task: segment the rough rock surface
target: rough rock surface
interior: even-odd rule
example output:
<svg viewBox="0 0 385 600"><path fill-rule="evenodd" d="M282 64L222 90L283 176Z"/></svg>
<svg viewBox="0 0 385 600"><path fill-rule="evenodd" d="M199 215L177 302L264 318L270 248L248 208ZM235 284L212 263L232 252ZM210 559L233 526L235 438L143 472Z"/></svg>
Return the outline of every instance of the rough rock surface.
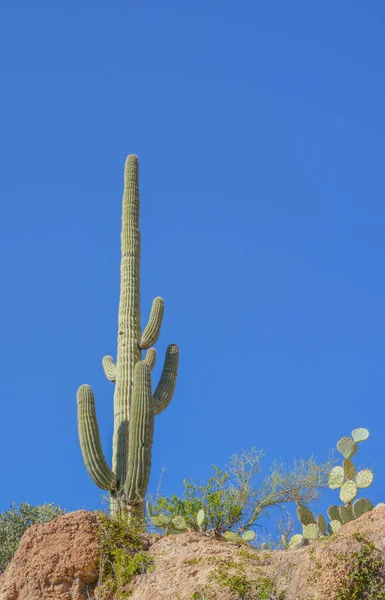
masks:
<svg viewBox="0 0 385 600"><path fill-rule="evenodd" d="M346 581L347 566L343 558L358 550L358 543L352 535L357 532L363 533L368 540L374 543L379 557L385 560L385 508L379 508L362 516L358 519L342 526L339 534L297 549L270 551L258 551L248 547L241 548L228 543L211 539L196 533L189 533L166 537L154 544L149 551L155 557L155 567L153 571L136 578L130 600L212 600L234 600L243 596L232 591L228 583L224 585L227 576L239 578L231 582L242 589L242 578L245 583L250 582L250 591L244 595L247 600L265 598L272 600L335 600L338 586ZM269 581L276 583L275 589L269 597L257 592L263 588L265 580L265 591L269 590ZM219 570L223 574L221 583L210 581L210 574ZM385 586L385 568L383 572Z"/></svg>
<svg viewBox="0 0 385 600"><path fill-rule="evenodd" d="M97 533L97 521L94 514L83 510L66 514L48 523L31 526L24 535L18 550L13 559L4 572L0 577L0 600L80 600L93 598L92 590L98 579L97 564L98 554Z"/></svg>
<svg viewBox="0 0 385 600"><path fill-rule="evenodd" d="M346 581L347 565L345 558L357 550L359 545L353 534L360 532L376 546L375 555L385 560L385 508L379 508L343 526L337 536L316 542L308 546L286 551L257 551L248 546L240 547L199 534L190 532L159 539L148 548L155 561L153 570L134 578L131 588L130 600L211 600L215 595L215 600L235 600L241 596L233 591L226 581L233 577L231 584L251 586L244 598L256 600L262 597L271 600L334 600L338 586ZM84 510L62 516L48 524L33 526L27 531L13 560L0 579L0 600L78 600L99 598L94 589L97 579L96 565L98 553L96 542L96 517ZM275 582L275 589L269 596L258 594L258 586L266 585L268 590L269 582ZM214 572L220 575L220 581L211 578Z"/></svg>

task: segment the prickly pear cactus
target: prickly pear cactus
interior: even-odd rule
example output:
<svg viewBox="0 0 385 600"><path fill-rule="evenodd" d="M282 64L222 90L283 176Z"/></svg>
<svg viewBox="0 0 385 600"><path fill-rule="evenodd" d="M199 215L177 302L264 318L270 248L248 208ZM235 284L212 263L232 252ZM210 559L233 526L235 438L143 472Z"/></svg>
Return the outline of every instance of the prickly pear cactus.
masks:
<svg viewBox="0 0 385 600"><path fill-rule="evenodd" d="M160 514L151 517L151 521L154 526L160 529L165 529L171 526L172 524L172 520L170 516L165 514Z"/></svg>
<svg viewBox="0 0 385 600"><path fill-rule="evenodd" d="M243 541L248 543L254 540L256 536L256 533L252 530L246 530L241 536Z"/></svg>
<svg viewBox="0 0 385 600"><path fill-rule="evenodd" d="M299 534L294 534L291 538L288 545L288 548L294 548L298 546L303 543L304 538L303 535Z"/></svg>
<svg viewBox="0 0 385 600"><path fill-rule="evenodd" d="M359 498L353 505L353 510L355 518L359 518L363 514L370 511L374 509L374 507L370 500L365 498Z"/></svg>
<svg viewBox="0 0 385 600"><path fill-rule="evenodd" d="M226 541L236 544L240 544L243 542L242 537L238 534L234 532L229 531L223 533L222 536Z"/></svg>
<svg viewBox="0 0 385 600"><path fill-rule="evenodd" d="M178 516L172 519L172 525L176 530L181 531L186 531L188 528L186 521L183 516Z"/></svg>
<svg viewBox="0 0 385 600"><path fill-rule="evenodd" d="M297 516L299 520L303 526L306 526L315 522L314 514L312 512L309 508L302 504L298 504L297 507Z"/></svg>
<svg viewBox="0 0 385 600"><path fill-rule="evenodd" d="M364 469L357 472L351 459L356 453L361 442L367 440L369 436L369 431L365 428L357 428L352 433L351 437L347 436L340 439L337 444L337 448L344 458L342 466L337 466L332 469L329 475L329 489L340 489L340 498L344 505L339 507L333 506L329 508L328 513L331 523L329 530L335 533L338 529L337 521L343 524L360 516L366 512L374 508L371 502L366 499L355 500L360 489L369 487L374 478L373 472L369 469Z"/></svg>
<svg viewBox="0 0 385 600"><path fill-rule="evenodd" d="M306 540L316 539L320 536L336 534L342 525L358 517L367 512L385 504L381 503L375 507L367 498L355 500L360 489L369 487L375 477L370 469L364 469L357 472L351 459L357 453L360 443L369 438L369 431L364 428L357 428L352 433L351 437L345 436L338 441L337 448L344 458L342 466L334 466L329 473L328 484L329 488L335 490L339 489L340 499L344 504L340 506L334 505L330 506L327 511L330 521L327 528L325 518L321 514L315 519L313 513L304 505L297 500L297 516L303 527L303 535L297 534L290 539L288 547L294 547Z"/></svg>
<svg viewBox="0 0 385 600"><path fill-rule="evenodd" d="M311 523L303 526L303 536L304 538L309 540L313 540L317 539L320 535L320 529L317 523Z"/></svg>
<svg viewBox="0 0 385 600"><path fill-rule="evenodd" d="M358 489L357 484L353 481L349 480L344 483L341 487L340 492L340 497L341 501L347 504L351 503L354 500L358 493Z"/></svg>
<svg viewBox="0 0 385 600"><path fill-rule="evenodd" d="M122 513L144 519L143 502L149 480L154 422L154 417L163 411L171 401L177 376L179 352L178 347L173 344L168 347L161 377L157 388L152 393L151 372L155 362L156 352L151 346L156 342L160 331L165 302L159 297L154 299L148 323L142 331L140 321L140 246L139 213L138 159L134 154L127 157L125 168L122 219L121 246L121 277L118 328L117 361L107 355L102 361L106 377L115 384L114 403L114 423L112 469L107 464L101 446L93 393L89 385L82 385L78 391L78 426L81 449L86 467L91 477L100 488L110 492L110 507L112 515ZM146 356L142 359L142 352L148 348Z"/></svg>
<svg viewBox="0 0 385 600"><path fill-rule="evenodd" d="M327 524L325 519L321 513L317 518L317 524L319 528L321 535L326 536L327 534Z"/></svg>
<svg viewBox="0 0 385 600"><path fill-rule="evenodd" d="M353 438L347 437L343 437L338 441L337 446L338 449L344 457L346 459L350 459L357 452L358 448L358 446L357 442L355 442Z"/></svg>
<svg viewBox="0 0 385 600"><path fill-rule="evenodd" d="M196 517L196 522L200 531L203 531L204 527L205 519L205 512L203 508L199 510Z"/></svg>
<svg viewBox="0 0 385 600"><path fill-rule="evenodd" d="M329 522L328 527L328 531L329 535L332 535L338 533L342 525L340 520L333 520Z"/></svg>
<svg viewBox="0 0 385 600"><path fill-rule="evenodd" d="M348 505L341 506L339 507L340 517L341 523L343 524L352 520L354 520L355 517L352 505L348 503Z"/></svg>

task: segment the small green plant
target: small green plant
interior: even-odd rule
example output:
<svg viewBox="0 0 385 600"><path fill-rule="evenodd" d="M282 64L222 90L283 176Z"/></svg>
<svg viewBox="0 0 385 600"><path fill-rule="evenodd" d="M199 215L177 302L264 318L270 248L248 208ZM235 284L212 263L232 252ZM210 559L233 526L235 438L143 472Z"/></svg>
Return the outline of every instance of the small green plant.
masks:
<svg viewBox="0 0 385 600"><path fill-rule="evenodd" d="M279 593L277 591L275 582L271 578L261 575L256 575L252 577L248 576L245 572L243 564L238 562L229 562L220 565L211 572L209 579L214 583L220 587L230 589L236 598L240 600L284 600L285 596L285 592Z"/></svg>
<svg viewBox="0 0 385 600"><path fill-rule="evenodd" d="M144 550L140 536L141 530L134 520L127 520L121 515L110 517L104 513L99 513L99 543L100 547L99 574L97 598L112 597L116 600L122 600L130 595L130 584L134 576L148 571L153 565L154 561L153 557Z"/></svg>
<svg viewBox="0 0 385 600"><path fill-rule="evenodd" d="M32 506L27 503L22 503L17 506L14 504L6 511L0 514L0 573L3 571L14 555L19 545L21 538L26 530L32 525L39 523L46 523L62 515L65 511L52 503L39 506Z"/></svg>
<svg viewBox="0 0 385 600"><path fill-rule="evenodd" d="M340 588L337 593L336 600L385 600L385 566L380 553L370 541L358 531L353 536L359 544L358 550L352 554L349 560L350 566L347 576L347 581Z"/></svg>

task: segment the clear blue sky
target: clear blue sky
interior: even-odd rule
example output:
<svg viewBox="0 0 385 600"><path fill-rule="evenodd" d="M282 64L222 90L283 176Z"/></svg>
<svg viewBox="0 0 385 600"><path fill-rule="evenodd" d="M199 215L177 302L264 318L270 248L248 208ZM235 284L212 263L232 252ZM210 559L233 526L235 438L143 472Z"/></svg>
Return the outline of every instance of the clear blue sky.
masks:
<svg viewBox="0 0 385 600"><path fill-rule="evenodd" d="M379 0L367 2L251 1L102 1L62 2L4 2L0 10L1 93L0 98L0 191L1 329L0 510L13 502L54 502L70 509L99 507L100 493L85 471L77 440L76 393L79 384L88 383L94 388L106 456L111 456L113 386L104 377L101 366L103 354L116 354L122 179L125 154L138 153L141 167L142 293L143 324L155 295L165 297L166 312L158 350L161 355L170 341L181 347L180 375L172 404L156 421L151 490L155 490L164 464L163 492L180 491L184 476L207 477L212 463L223 465L233 453L252 446L265 450L265 470L275 458L326 457L339 438L362 425L372 434L356 458L358 466L374 466L376 479L368 494L374 502L385 500L385 212L384 196L385 80L385 3Z"/></svg>

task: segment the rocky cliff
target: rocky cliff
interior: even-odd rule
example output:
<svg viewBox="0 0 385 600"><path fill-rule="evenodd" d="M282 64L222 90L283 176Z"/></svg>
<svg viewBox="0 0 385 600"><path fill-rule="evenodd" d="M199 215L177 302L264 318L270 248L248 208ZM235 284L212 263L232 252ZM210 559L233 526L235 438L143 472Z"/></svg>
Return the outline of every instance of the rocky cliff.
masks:
<svg viewBox="0 0 385 600"><path fill-rule="evenodd" d="M131 585L131 600L235 600L239 597L248 600L338 600L337 590L343 588L346 594L343 598L349 600L349 588L356 580L369 587L368 581L374 581L378 589L385 589L385 508L379 508L343 526L338 535L318 541L297 549L273 551L259 551L247 546L240 547L193 532L152 539L147 550L154 560L153 568L144 574L135 576ZM97 588L98 572L97 518L93 513L78 511L61 516L50 523L32 526L24 535L15 557L0 578L0 600L95 600L101 598ZM352 574L358 572L362 562L363 569L369 569L369 579L362 573L355 578ZM385 596L362 596L356 597L381 598Z"/></svg>

